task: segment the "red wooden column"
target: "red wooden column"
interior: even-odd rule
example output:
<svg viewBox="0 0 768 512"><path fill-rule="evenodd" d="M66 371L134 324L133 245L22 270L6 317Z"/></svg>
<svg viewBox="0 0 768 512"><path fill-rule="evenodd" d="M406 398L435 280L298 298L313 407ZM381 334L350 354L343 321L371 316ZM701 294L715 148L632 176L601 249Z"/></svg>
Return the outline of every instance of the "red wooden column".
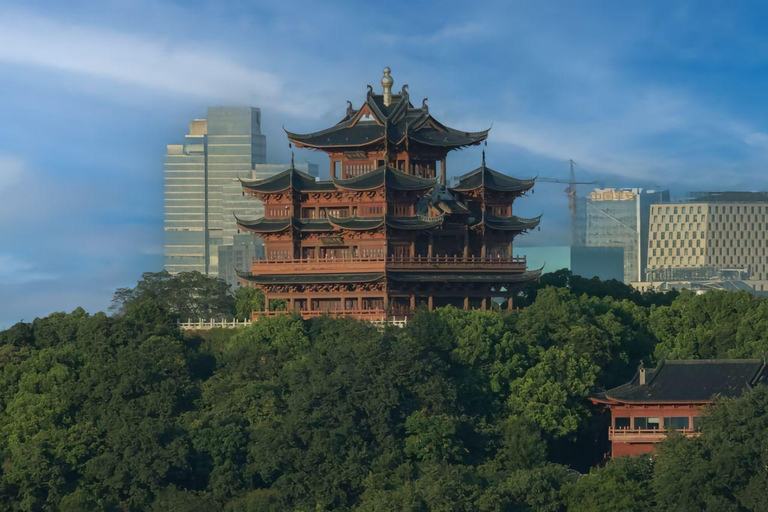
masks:
<svg viewBox="0 0 768 512"><path fill-rule="evenodd" d="M469 256L469 232L468 227L465 231L464 237L464 241L463 256L464 260L467 260Z"/></svg>
<svg viewBox="0 0 768 512"><path fill-rule="evenodd" d="M428 298L428 309L431 313L434 309L434 302L433 297L431 294Z"/></svg>
<svg viewBox="0 0 768 512"><path fill-rule="evenodd" d="M463 308L466 311L470 310L469 309L469 297L464 297Z"/></svg>
<svg viewBox="0 0 768 512"><path fill-rule="evenodd" d="M412 314L416 308L416 297L415 293L410 296L410 310Z"/></svg>
<svg viewBox="0 0 768 512"><path fill-rule="evenodd" d="M440 161L441 170L440 173L440 181L443 186L445 186L447 182L447 176L446 157L443 157Z"/></svg>
<svg viewBox="0 0 768 512"><path fill-rule="evenodd" d="M481 309L486 310L488 309L488 299L483 297L481 305Z"/></svg>
<svg viewBox="0 0 768 512"><path fill-rule="evenodd" d="M508 311L512 311L513 309L513 298L511 297L509 297L507 303L508 301L508 308L507 306Z"/></svg>

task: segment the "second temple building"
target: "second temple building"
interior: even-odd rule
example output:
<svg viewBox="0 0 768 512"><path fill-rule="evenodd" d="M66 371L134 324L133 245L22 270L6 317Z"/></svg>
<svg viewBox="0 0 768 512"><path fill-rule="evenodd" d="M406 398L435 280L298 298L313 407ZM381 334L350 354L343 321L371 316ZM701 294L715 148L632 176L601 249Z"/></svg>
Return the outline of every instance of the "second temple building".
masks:
<svg viewBox="0 0 768 512"><path fill-rule="evenodd" d="M443 125L431 116L425 99L418 108L410 102L406 84L398 94L393 94L390 70L385 68L382 80L383 94L375 94L370 86L364 103L356 110L350 102L342 121L326 129L308 134L287 133L293 146L326 152L330 159L330 181L320 181L292 167L266 180L241 181L244 192L265 202L263 219L237 219L238 228L263 238L266 257L254 261L249 272L238 273L245 284L264 291L267 314L277 314L269 304L284 300L288 311L298 311L305 317L329 314L378 321L409 316L419 305L430 309L451 304L460 308L491 308L492 301L511 309L513 297L521 285L539 278L539 271L528 271L525 259L513 256L514 237L538 226L539 218L523 218L513 215L513 201L533 188L534 179L517 179L495 171L484 165L461 176L453 186L447 186L446 157L452 150L482 144L489 131L465 132Z"/></svg>

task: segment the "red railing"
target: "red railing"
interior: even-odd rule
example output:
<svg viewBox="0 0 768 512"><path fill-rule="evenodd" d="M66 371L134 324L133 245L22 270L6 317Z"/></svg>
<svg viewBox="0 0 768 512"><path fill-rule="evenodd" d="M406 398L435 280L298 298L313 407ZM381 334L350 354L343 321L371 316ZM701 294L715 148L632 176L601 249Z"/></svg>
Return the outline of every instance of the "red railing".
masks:
<svg viewBox="0 0 768 512"><path fill-rule="evenodd" d="M507 269L524 270L526 266L526 257L487 257L483 258L471 256L464 258L460 256L428 256L402 257L392 256L387 258L380 257L376 258L348 257L334 258L335 257L296 259L253 259L252 270L253 274L275 274L299 272L306 273L319 273L343 270L347 272L375 272L387 269L398 270L470 270Z"/></svg>
<svg viewBox="0 0 768 512"><path fill-rule="evenodd" d="M363 320L374 321L384 321L388 319L385 309L375 308L374 309L352 310L296 310L295 312L299 314L304 318L316 318L324 315L332 317L351 317ZM257 321L259 317L265 316L269 317L293 314L295 311L285 310L278 311L254 311L252 314L253 321Z"/></svg>
<svg viewBox="0 0 768 512"><path fill-rule="evenodd" d="M693 429L639 429L619 428L609 427L609 440L613 441L628 442L659 442L665 439L670 430L673 430L689 437L698 436L700 431Z"/></svg>

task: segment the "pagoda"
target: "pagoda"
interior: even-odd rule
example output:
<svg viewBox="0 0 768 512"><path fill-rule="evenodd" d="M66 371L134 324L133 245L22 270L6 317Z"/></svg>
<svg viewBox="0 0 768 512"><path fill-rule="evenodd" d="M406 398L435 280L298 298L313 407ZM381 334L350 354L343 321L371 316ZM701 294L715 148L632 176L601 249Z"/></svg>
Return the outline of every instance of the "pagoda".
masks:
<svg viewBox="0 0 768 512"><path fill-rule="evenodd" d="M466 132L447 127L430 115L426 98L418 108L411 104L406 84L398 94L393 94L389 67L384 69L383 94L375 94L370 85L364 103L356 110L349 101L344 119L329 128L309 134L287 133L289 141L297 147L323 151L330 157L330 181L318 181L293 167L265 180L241 180L244 192L264 202L264 218L254 219L237 218L238 228L263 238L266 257L254 260L250 272L237 272L243 283L264 291L266 311L253 314L281 314L269 307L276 300L286 301L288 311L299 311L305 318L326 314L378 321L409 316L418 307L434 308L450 304L463 309L475 308L490 309L494 299L502 308L513 308L512 298L520 286L538 278L541 271L527 271L525 259L513 255L514 237L538 226L539 219L513 216L513 201L533 188L534 180L511 178L486 166L484 152L482 166L459 177L451 188L446 181L446 157L450 151L483 143L489 131Z"/></svg>

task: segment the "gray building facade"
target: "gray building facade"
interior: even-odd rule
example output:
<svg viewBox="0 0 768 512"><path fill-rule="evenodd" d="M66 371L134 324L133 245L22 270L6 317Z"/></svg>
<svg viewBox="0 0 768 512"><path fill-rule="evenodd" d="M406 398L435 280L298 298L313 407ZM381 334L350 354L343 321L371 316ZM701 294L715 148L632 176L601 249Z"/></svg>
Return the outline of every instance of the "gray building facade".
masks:
<svg viewBox="0 0 768 512"><path fill-rule="evenodd" d="M243 197L238 177L250 177L255 164L266 162L266 138L260 133L261 114L259 108L243 107L213 107L208 109L207 118L192 121L184 144L168 144L165 165L165 269L172 273L187 271L197 271L210 276L219 276L219 246L232 245L237 231L233 213L244 216L255 214L253 202Z"/></svg>
<svg viewBox="0 0 768 512"><path fill-rule="evenodd" d="M586 247L620 247L623 251L623 282L627 284L643 280L647 263L648 231L651 204L669 202L669 191L648 191L637 188L629 189L597 189L590 194L586 202L586 220L585 243Z"/></svg>

